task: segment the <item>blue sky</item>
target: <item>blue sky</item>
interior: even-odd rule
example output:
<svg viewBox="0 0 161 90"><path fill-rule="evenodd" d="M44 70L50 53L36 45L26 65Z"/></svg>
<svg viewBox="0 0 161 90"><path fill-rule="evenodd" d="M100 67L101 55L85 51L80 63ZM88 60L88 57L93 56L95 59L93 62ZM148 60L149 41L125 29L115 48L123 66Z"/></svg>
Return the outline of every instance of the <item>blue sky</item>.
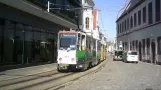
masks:
<svg viewBox="0 0 161 90"><path fill-rule="evenodd" d="M116 22L115 24L116 20L116 17L118 13L119 10L124 6L125 0L94 0L95 2L95 8L97 8L103 11L99 11L98 14L99 14L98 19L98 23L100 27L100 28L104 29L102 31L105 33L108 39L108 40L116 36ZM102 20L101 22L101 18L102 16Z"/></svg>

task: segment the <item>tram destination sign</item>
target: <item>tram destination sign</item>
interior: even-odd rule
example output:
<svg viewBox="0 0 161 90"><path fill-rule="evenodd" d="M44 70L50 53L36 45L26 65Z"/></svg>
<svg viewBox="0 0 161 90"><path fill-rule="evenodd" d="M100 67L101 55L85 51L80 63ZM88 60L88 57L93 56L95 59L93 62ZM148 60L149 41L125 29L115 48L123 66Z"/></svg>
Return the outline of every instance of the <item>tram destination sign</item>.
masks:
<svg viewBox="0 0 161 90"><path fill-rule="evenodd" d="M61 36L72 37L76 37L76 34L61 34Z"/></svg>

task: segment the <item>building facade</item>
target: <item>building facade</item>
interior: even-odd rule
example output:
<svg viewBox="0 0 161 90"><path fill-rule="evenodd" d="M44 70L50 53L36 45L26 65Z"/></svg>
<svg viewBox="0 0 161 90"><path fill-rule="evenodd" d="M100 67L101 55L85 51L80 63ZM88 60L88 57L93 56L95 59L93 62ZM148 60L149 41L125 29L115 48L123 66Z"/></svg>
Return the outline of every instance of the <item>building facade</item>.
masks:
<svg viewBox="0 0 161 90"><path fill-rule="evenodd" d="M92 0L82 0L82 7L86 8L88 9L83 10L82 15L82 30L88 34L91 35L91 34L93 30L93 15L94 1Z"/></svg>
<svg viewBox="0 0 161 90"><path fill-rule="evenodd" d="M47 13L47 4L48 4L47 0L0 0L0 7L1 5L0 12L1 10L0 19L0 66L11 65L19 65L42 62L54 62L56 61L57 53L57 32L62 29L65 29L70 30L70 28L77 29L78 24L77 26L76 22L77 18L75 18L75 11L69 11L66 9L71 8L77 8L81 7L81 4L79 0L49 0L50 2L55 4L50 8L56 8ZM61 8L59 10L55 9L57 8ZM71 7L66 7L69 6Z"/></svg>
<svg viewBox="0 0 161 90"><path fill-rule="evenodd" d="M142 61L144 61L156 63L160 63L161 61L161 30L160 32L161 26L161 0L131 0L124 10L124 11L121 15L117 20L116 22L117 24L117 46L119 46L120 41L123 42L123 50L131 50L138 51L139 55L139 59Z"/></svg>

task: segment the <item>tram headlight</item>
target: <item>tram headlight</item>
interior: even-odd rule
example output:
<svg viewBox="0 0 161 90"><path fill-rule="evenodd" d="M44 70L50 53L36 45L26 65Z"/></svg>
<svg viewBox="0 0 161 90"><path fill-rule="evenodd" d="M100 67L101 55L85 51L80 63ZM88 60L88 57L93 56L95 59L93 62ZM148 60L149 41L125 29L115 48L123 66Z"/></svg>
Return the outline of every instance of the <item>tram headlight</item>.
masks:
<svg viewBox="0 0 161 90"><path fill-rule="evenodd" d="M74 61L76 59L73 58L70 60Z"/></svg>
<svg viewBox="0 0 161 90"><path fill-rule="evenodd" d="M63 60L61 59L63 58L59 58L59 61Z"/></svg>

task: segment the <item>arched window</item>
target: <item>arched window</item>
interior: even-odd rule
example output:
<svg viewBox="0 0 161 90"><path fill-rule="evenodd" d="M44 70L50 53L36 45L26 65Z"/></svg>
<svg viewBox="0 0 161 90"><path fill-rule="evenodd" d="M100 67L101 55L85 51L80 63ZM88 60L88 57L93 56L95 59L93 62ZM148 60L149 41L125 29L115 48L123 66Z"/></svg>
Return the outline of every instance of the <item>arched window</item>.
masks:
<svg viewBox="0 0 161 90"><path fill-rule="evenodd" d="M89 29L89 17L86 17L86 29Z"/></svg>

